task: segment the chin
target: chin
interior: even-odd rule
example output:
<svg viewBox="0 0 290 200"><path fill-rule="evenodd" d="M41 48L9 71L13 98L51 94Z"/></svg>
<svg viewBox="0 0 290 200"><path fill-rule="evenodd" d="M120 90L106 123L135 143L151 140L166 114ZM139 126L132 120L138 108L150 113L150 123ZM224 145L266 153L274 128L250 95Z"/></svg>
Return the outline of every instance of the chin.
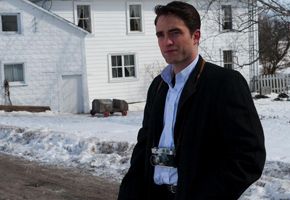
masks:
<svg viewBox="0 0 290 200"><path fill-rule="evenodd" d="M167 63L171 64L175 64L176 62L176 60L172 59L165 59Z"/></svg>

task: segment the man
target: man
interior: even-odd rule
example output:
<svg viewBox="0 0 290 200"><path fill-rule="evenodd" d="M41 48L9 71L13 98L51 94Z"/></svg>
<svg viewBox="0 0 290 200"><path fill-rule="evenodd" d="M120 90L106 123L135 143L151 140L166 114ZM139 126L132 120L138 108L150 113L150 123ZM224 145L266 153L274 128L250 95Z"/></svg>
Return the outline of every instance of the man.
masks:
<svg viewBox="0 0 290 200"><path fill-rule="evenodd" d="M238 72L225 69L205 61L198 53L198 48L200 37L200 16L194 7L184 2L173 1L165 6L156 6L154 11L157 15L155 20L156 34L161 52L166 61L169 65L154 80L149 88L142 127L138 134L138 141L134 149L131 160L131 167L121 183L118 200L124 200L217 200L236 199L255 181L261 176L265 160L265 152L263 131L246 82Z"/></svg>

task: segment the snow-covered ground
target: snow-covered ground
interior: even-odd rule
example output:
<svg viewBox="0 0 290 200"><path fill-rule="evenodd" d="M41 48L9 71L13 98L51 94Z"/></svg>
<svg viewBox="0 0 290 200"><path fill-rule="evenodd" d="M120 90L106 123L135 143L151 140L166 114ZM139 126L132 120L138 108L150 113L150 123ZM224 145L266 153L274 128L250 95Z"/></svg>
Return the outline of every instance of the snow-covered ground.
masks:
<svg viewBox="0 0 290 200"><path fill-rule="evenodd" d="M144 104L137 104L133 105L129 105L130 110L125 118L121 114L117 113L107 118L100 116L92 117L87 114L76 115L70 114L60 114L51 112L39 113L15 112L7 113L0 110L0 152L20 156L32 160L36 160L43 163L76 167L91 171L92 174L120 181L128 169L130 157L135 143L138 130L142 122ZM254 100L264 129L267 154L267 161L263 175L260 179L247 190L241 198L243 200L261 200L265 199L278 200L290 200L290 101L272 101L277 95L273 94L271 98Z"/></svg>

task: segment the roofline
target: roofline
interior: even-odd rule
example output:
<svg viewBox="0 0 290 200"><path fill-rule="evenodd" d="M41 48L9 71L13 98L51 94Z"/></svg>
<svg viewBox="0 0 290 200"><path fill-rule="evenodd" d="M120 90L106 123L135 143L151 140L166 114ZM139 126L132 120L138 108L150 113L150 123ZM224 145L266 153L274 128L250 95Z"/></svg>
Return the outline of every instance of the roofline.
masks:
<svg viewBox="0 0 290 200"><path fill-rule="evenodd" d="M28 0L19 0L21 1L32 6L33 7L40 10L53 17L56 18L56 19L68 24L69 25L75 29L82 32L86 34L86 35L90 33L89 32L77 26L73 23L69 21L64 18L63 18L56 14L49 11L47 11L47 10Z"/></svg>

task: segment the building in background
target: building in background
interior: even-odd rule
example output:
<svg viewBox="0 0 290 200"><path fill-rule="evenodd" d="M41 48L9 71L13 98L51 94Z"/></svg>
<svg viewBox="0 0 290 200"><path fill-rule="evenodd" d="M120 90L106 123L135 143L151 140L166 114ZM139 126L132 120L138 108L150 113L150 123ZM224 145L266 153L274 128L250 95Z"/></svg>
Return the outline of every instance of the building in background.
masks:
<svg viewBox="0 0 290 200"><path fill-rule="evenodd" d="M0 60L1 104L4 104L4 91L3 84L5 79L9 81L9 89L11 102L15 105L33 105L50 106L52 110L63 112L81 113L89 109L88 100L87 79L85 59L85 36L89 33L60 17L28 1L18 0L2 0L0 4Z"/></svg>
<svg viewBox="0 0 290 200"><path fill-rule="evenodd" d="M10 80L11 99L13 104L33 104L50 106L55 111L76 113L81 112L89 112L93 99L116 98L125 100L129 102L145 101L148 87L153 78L166 64L159 50L155 30L154 21L155 15L153 10L156 4L168 4L168 0L46 0L1 0L0 5L0 15L12 13L14 17L4 17L4 23L10 24L15 20L20 22L20 31L15 31L16 25L11 33L0 32L0 41L6 41L4 45L0 43L1 84L4 80L5 67L23 70L24 74L23 78L15 78ZM200 12L202 19L202 37L200 45L200 53L206 60L227 68L240 71L249 82L250 78L250 69L248 64L251 58L249 53L251 48L256 48L257 40L255 36L257 29L253 29L254 37L250 36L249 31L238 31L249 18L250 10L248 4L238 3L239 1L226 1L220 0L208 7L207 0L199 2L193 1L186 1L195 5ZM13 41L16 47L9 45ZM18 82L24 82L20 87Z"/></svg>

